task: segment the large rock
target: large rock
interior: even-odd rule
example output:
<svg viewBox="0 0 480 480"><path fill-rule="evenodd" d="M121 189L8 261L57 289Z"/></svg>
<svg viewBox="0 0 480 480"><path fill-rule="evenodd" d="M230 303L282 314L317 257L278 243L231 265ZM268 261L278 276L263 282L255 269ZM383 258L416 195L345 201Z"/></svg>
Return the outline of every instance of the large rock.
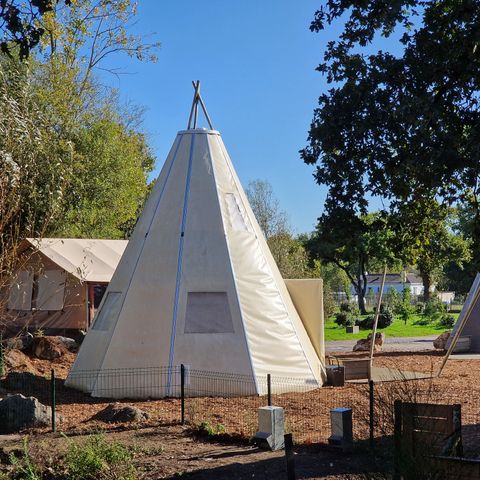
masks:
<svg viewBox="0 0 480 480"><path fill-rule="evenodd" d="M0 433L5 434L17 432L27 428L48 426L51 422L51 408L42 404L34 397L26 397L20 394L10 395L0 401Z"/></svg>
<svg viewBox="0 0 480 480"><path fill-rule="evenodd" d="M34 338L32 334L28 333L27 334L14 337L4 340L4 346L8 350L24 350L28 348L32 343Z"/></svg>
<svg viewBox="0 0 480 480"><path fill-rule="evenodd" d="M61 341L59 341L57 337L43 336L45 337L35 337L33 341L33 352L34 356L40 359L49 360L53 360L62 356L68 350Z"/></svg>
<svg viewBox="0 0 480 480"><path fill-rule="evenodd" d="M76 341L72 338L60 336L58 336L54 338L56 338L58 342L59 342L68 350L72 352L76 352L78 349L78 345Z"/></svg>
<svg viewBox="0 0 480 480"><path fill-rule="evenodd" d="M449 332L444 332L432 342L435 349L444 350L446 350L446 346L451 333Z"/></svg>
<svg viewBox="0 0 480 480"><path fill-rule="evenodd" d="M372 333L370 333L366 339L359 339L353 349L354 352L359 351L370 351L372 338ZM384 343L385 338L385 334L382 332L377 332L375 335L374 351L381 351Z"/></svg>
<svg viewBox="0 0 480 480"><path fill-rule="evenodd" d="M118 404L109 404L106 408L102 410L92 417L92 419L97 420L108 423L140 422L147 420L149 418L149 414L142 410L135 407L129 406L122 406Z"/></svg>
<svg viewBox="0 0 480 480"><path fill-rule="evenodd" d="M27 355L22 352L18 350L10 350L5 353L4 358L5 365L8 370L27 370L29 371L34 369L34 368L30 359Z"/></svg>

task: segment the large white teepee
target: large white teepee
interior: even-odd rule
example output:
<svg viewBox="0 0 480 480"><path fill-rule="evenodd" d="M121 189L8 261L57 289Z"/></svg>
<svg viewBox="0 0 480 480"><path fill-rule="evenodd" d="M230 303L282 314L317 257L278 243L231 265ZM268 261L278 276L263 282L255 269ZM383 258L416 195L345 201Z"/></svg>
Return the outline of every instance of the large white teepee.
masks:
<svg viewBox="0 0 480 480"><path fill-rule="evenodd" d="M454 326L451 334L447 343L447 347L450 347L451 342L458 334L458 330L460 330L460 336L470 336L471 340L470 353L480 353L480 292L480 274L477 274L475 279L472 285L461 312Z"/></svg>
<svg viewBox="0 0 480 480"><path fill-rule="evenodd" d="M324 364L317 354L296 310L251 209L219 133L215 130L196 128L196 115L199 101L211 126L200 96L197 82L194 100L195 123L194 128L179 132L136 226L133 235L113 276L91 329L86 336L67 380L67 385L91 392L93 396L120 397L158 397L178 394L176 375L168 374L164 384L148 373L148 367L188 365L191 369L245 375L251 382L247 393L245 385L229 383L230 392L225 392L226 384L219 385L217 394L264 393L264 379L268 373L275 376L290 377L314 387L323 384ZM136 373L134 379L121 385L112 381L111 369L147 369ZM218 382L208 386L211 394Z"/></svg>

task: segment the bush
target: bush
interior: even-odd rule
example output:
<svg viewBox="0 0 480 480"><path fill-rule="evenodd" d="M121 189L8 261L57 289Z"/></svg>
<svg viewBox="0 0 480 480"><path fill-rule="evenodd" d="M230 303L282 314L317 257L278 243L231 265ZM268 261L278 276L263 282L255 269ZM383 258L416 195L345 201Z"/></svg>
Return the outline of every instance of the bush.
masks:
<svg viewBox="0 0 480 480"><path fill-rule="evenodd" d="M436 321L440 319L446 312L445 306L438 297L432 297L426 302L424 311L424 315L431 321Z"/></svg>
<svg viewBox="0 0 480 480"><path fill-rule="evenodd" d="M335 323L340 326L346 326L351 316L349 312L341 312L343 311L339 312L335 315Z"/></svg>
<svg viewBox="0 0 480 480"><path fill-rule="evenodd" d="M456 321L456 320L453 316L445 314L440 318L439 323L439 325L442 327L447 328L449 329L453 327Z"/></svg>
<svg viewBox="0 0 480 480"><path fill-rule="evenodd" d="M335 317L335 323L340 326L353 326L358 324L360 314L358 306L356 304L347 302L343 302L340 306L340 312L337 313Z"/></svg>
<svg viewBox="0 0 480 480"><path fill-rule="evenodd" d="M415 306L415 312L418 314L424 314L425 310L425 303L421 302L417 302L417 304Z"/></svg>
<svg viewBox="0 0 480 480"><path fill-rule="evenodd" d="M343 312L350 312L351 310L351 304L348 302L342 302L340 305L340 311Z"/></svg>
<svg viewBox="0 0 480 480"><path fill-rule="evenodd" d="M128 449L118 443L108 442L103 435L93 435L84 443L70 443L65 460L65 467L68 480L94 480L105 479L128 480L134 480L136 476L135 468L132 463L133 455Z"/></svg>
<svg viewBox="0 0 480 480"><path fill-rule="evenodd" d="M392 310L388 307L382 304L380 307L380 312L378 320L377 328L381 329L385 328L389 326L393 323L394 316ZM359 322L358 323L360 329L367 330L371 330L373 327L375 319L375 313L367 317Z"/></svg>

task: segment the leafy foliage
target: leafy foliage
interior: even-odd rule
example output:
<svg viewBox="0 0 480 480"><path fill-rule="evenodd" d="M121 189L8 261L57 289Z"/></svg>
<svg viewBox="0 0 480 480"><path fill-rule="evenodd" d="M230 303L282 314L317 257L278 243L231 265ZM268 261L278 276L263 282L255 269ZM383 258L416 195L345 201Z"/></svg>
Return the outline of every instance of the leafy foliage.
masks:
<svg viewBox="0 0 480 480"><path fill-rule="evenodd" d="M45 31L39 23L40 18L47 13L52 11L58 0L28 0L24 1L12 0L3 0L0 4L0 30L3 34L3 38L0 42L0 51L5 54L12 55L12 50L18 49L20 58L24 59L28 57L31 50L36 47ZM72 0L64 0L64 5L70 5Z"/></svg>
<svg viewBox="0 0 480 480"><path fill-rule="evenodd" d="M356 325L359 321L360 312L358 308L354 303L345 302L340 305L340 312L337 313L335 317L335 324L342 326L351 326Z"/></svg>
<svg viewBox="0 0 480 480"><path fill-rule="evenodd" d="M389 326L393 323L394 317L393 310L389 307L381 303L380 310L378 321L377 328L381 329L385 328ZM364 330L370 330L374 327L375 315L373 314L358 322L359 327Z"/></svg>
<svg viewBox="0 0 480 480"><path fill-rule="evenodd" d="M367 270L374 261L391 262L395 261L389 249L389 238L392 234L386 225L384 218L377 214L371 214L360 217L327 212L319 220L316 232L308 241L306 245L311 257L327 263L334 264L338 268L342 270L356 290L360 310L362 314L366 313L364 301L367 289Z"/></svg>
<svg viewBox="0 0 480 480"><path fill-rule="evenodd" d="M325 319L331 317L335 312L336 307L332 291L330 285L326 283L324 278L323 291L323 303L324 315Z"/></svg>
<svg viewBox="0 0 480 480"><path fill-rule="evenodd" d="M132 480L136 478L135 468L132 463L133 457L132 453L122 445L109 441L102 435L92 435L83 444L71 442L65 459L65 468L68 479L75 480L97 480L101 479Z"/></svg>
<svg viewBox="0 0 480 480"><path fill-rule="evenodd" d="M315 14L310 30L317 32L337 22L343 22L343 30L337 40L328 43L318 70L325 75L330 89L320 96L310 129L308 146L300 152L305 163L316 166L315 181L328 187L324 218L331 219L341 217L351 220L367 213L370 198L380 198L391 217L390 227L398 242L397 256L406 264L417 263L427 287L449 257L445 250L458 250L450 236L446 245L445 232L435 231L435 223L442 212L435 204L436 200L448 206L460 201L472 207L476 238L480 238L479 178L480 146L480 51L478 47L478 28L480 17L480 3L472 2L421 0L401 0L396 2L348 0L329 0ZM383 49L382 38L394 35L400 38L400 53L396 55ZM480 262L480 243L473 243L475 262ZM356 227L347 225L349 231L355 236Z"/></svg>
<svg viewBox="0 0 480 480"><path fill-rule="evenodd" d="M397 313L401 320L403 320L405 325L412 314L414 310L412 303L411 296L411 292L409 287L405 287L402 292L401 300L398 304L394 312Z"/></svg>

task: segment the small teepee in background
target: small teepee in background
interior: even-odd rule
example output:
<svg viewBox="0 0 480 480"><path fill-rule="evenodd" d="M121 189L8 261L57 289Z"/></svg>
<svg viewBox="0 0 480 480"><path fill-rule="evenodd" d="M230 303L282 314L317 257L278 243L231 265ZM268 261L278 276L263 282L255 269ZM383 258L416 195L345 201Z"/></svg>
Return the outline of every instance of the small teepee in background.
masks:
<svg viewBox="0 0 480 480"><path fill-rule="evenodd" d="M67 380L68 385L105 397L135 396L140 398L174 395L177 379L170 372L161 387L153 376L138 374L128 389L114 389L106 372L112 369L134 369L188 365L191 369L240 375L251 380L250 391L233 389L229 394L264 393L263 380L267 374L292 378L315 387L321 385L324 374L323 346L315 348L296 310L251 209L218 131L213 130L197 82L187 131L179 132L107 290L92 327L86 336ZM203 109L210 129L196 128L199 106Z"/></svg>

